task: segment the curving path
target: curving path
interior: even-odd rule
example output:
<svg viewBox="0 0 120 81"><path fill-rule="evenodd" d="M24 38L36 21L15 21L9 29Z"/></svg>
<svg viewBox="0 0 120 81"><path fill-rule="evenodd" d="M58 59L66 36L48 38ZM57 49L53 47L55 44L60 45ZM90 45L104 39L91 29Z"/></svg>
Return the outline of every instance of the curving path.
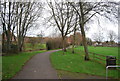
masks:
<svg viewBox="0 0 120 81"><path fill-rule="evenodd" d="M57 73L56 70L53 69L51 63L50 62L49 55L54 52L58 51L60 50L54 50L50 51L38 54L33 57L31 57L33 58L29 60L25 65L21 71L14 77L12 78L15 79L58 79Z"/></svg>
<svg viewBox="0 0 120 81"><path fill-rule="evenodd" d="M54 69L53 68L50 62L49 55L54 52L59 51L60 50L54 50L50 51L38 54L34 56L27 62L19 73L12 78L12 79L89 79L87 80L92 79L105 79L105 77L101 77L97 76L89 75L77 73L73 73L65 71L61 71L57 71ZM58 77L60 78L58 78L57 73L58 72L58 76L59 75L62 75Z"/></svg>

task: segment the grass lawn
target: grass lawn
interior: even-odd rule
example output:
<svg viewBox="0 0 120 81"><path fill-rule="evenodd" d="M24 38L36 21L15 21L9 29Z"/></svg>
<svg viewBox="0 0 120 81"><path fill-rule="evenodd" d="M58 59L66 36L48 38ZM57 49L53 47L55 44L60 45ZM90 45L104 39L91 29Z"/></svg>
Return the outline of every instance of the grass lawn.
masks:
<svg viewBox="0 0 120 81"><path fill-rule="evenodd" d="M116 56L118 59L118 47L97 47L89 46L88 48L89 52L92 52L98 54L106 55L107 57L107 55ZM80 50L83 50L84 52L84 50L83 46L81 46L79 47L74 49Z"/></svg>
<svg viewBox="0 0 120 81"><path fill-rule="evenodd" d="M50 58L54 68L58 70L63 70L73 72L83 73L93 75L101 76L105 77L106 75L106 70L104 65L103 67L103 65L99 63L94 60L86 61L84 61L84 51L80 51L83 50L83 47L78 47L76 48L75 49L75 54L73 54L71 53L71 49L68 49L66 53L64 54L66 55L61 54L64 52L60 51L56 52L51 54ZM92 52L94 52L100 54L109 55L113 55L117 57L118 57L118 48L116 47L117 48L111 47L89 47L89 51ZM118 78L118 71L116 70L109 70L108 76L114 78ZM90 58L93 58L92 54L91 56L90 54Z"/></svg>
<svg viewBox="0 0 120 81"><path fill-rule="evenodd" d="M34 45L34 46L30 43L25 43L25 51L32 50L37 50L42 49L46 49L46 44L41 44L39 43Z"/></svg>
<svg viewBox="0 0 120 81"><path fill-rule="evenodd" d="M2 78L4 79L8 79L13 77L16 73L20 71L22 67L25 63L26 62L34 55L40 53L45 52L45 50L41 51L37 51L29 52L25 52L17 54L13 54L9 56L2 56Z"/></svg>

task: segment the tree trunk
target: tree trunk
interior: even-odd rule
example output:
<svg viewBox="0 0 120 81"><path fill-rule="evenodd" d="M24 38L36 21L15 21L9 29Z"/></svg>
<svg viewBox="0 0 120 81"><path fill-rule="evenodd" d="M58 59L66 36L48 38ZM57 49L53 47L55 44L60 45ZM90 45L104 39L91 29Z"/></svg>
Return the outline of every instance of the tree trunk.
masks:
<svg viewBox="0 0 120 81"><path fill-rule="evenodd" d="M18 37L18 50L20 53L20 37Z"/></svg>
<svg viewBox="0 0 120 81"><path fill-rule="evenodd" d="M81 17L79 17L79 21L82 35L82 39L84 47L85 55L85 59L86 61L89 60L88 48L87 45L85 33L84 26L84 19L83 8L82 4L83 6L82 2L79 2L80 6Z"/></svg>
<svg viewBox="0 0 120 81"><path fill-rule="evenodd" d="M22 52L22 39L20 35L19 34L18 41L18 51L21 52Z"/></svg>
<svg viewBox="0 0 120 81"><path fill-rule="evenodd" d="M7 44L6 43L7 47L7 52L8 54L11 50L11 38L12 40L11 35L11 25L10 27L11 23L11 11L10 13L11 9L11 2L9 2L9 16L8 14L9 19L8 26L8 30L6 32Z"/></svg>
<svg viewBox="0 0 120 81"><path fill-rule="evenodd" d="M3 31L2 38L2 51L5 52L5 33Z"/></svg>
<svg viewBox="0 0 120 81"><path fill-rule="evenodd" d="M72 46L72 52L74 55L74 43Z"/></svg>
<svg viewBox="0 0 120 81"><path fill-rule="evenodd" d="M23 51L23 49L21 41L19 41L18 47L18 51L21 52Z"/></svg>
<svg viewBox="0 0 120 81"><path fill-rule="evenodd" d="M73 55L75 52L74 52L75 40L75 36L76 30L74 30L73 41L72 47L72 51Z"/></svg>
<svg viewBox="0 0 120 81"><path fill-rule="evenodd" d="M7 53L9 53L11 49L11 38L10 40L11 37L9 29L7 32L6 38L7 36L7 45L6 43L7 47Z"/></svg>
<svg viewBox="0 0 120 81"><path fill-rule="evenodd" d="M63 45L63 51L66 52L65 40L65 38L64 36L62 41Z"/></svg>
<svg viewBox="0 0 120 81"><path fill-rule="evenodd" d="M86 61L89 60L88 48L87 45L85 33L84 28L84 26L81 26L82 39L84 48L85 54L85 59Z"/></svg>

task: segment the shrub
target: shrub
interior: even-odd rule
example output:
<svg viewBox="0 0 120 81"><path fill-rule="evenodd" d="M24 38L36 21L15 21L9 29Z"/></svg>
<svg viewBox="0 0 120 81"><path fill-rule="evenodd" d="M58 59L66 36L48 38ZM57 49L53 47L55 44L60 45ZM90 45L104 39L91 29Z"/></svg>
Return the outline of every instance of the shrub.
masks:
<svg viewBox="0 0 120 81"><path fill-rule="evenodd" d="M12 44L10 45L10 49L9 51L7 46L8 46L5 42L5 44L2 48L2 52L8 54L6 55L13 53L18 53L18 45L14 44Z"/></svg>
<svg viewBox="0 0 120 81"><path fill-rule="evenodd" d="M55 49L62 48L62 40L59 38L53 38L49 39L46 43L47 50Z"/></svg>

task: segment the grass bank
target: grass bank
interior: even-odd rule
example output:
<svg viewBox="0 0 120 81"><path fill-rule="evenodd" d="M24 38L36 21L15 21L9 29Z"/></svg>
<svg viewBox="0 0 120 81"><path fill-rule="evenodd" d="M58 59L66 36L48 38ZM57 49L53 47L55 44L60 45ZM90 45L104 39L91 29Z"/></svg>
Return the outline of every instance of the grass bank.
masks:
<svg viewBox="0 0 120 81"><path fill-rule="evenodd" d="M8 79L12 78L15 74L21 70L24 65L30 58L36 54L41 53L46 51L44 50L42 51L37 51L29 52L25 52L17 54L13 54L9 56L2 56L2 78L4 79Z"/></svg>
<svg viewBox="0 0 120 81"><path fill-rule="evenodd" d="M101 76L105 77L106 75L106 71L105 66L102 65L94 60L86 61L84 61L84 54L83 47L79 47L75 48L75 54L72 54L71 49L70 50L69 48L65 54L64 56L62 51L59 51L52 54L51 55L51 61L53 65L54 68L58 70L63 70L72 72L83 73L93 75ZM116 47L117 48L107 47L89 47L89 51L92 52L99 53L97 54L112 55L118 57L118 48ZM118 70L109 70L108 76L114 78L118 78ZM90 58L94 58L91 56L90 54Z"/></svg>

